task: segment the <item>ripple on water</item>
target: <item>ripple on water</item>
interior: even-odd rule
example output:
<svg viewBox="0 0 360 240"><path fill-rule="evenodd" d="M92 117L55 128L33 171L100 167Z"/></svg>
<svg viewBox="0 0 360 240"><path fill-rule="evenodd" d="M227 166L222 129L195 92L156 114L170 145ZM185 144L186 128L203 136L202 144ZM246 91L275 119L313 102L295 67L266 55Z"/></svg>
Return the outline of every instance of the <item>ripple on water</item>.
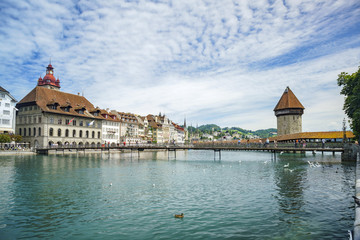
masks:
<svg viewBox="0 0 360 240"><path fill-rule="evenodd" d="M212 152L200 151L177 152L177 159L169 161L167 154L142 153L139 160L131 159L129 155L113 154L109 156L95 155L78 157L74 156L34 156L12 161L3 161L0 157L0 183L7 183L0 187L0 235L6 234L12 238L35 238L102 239L106 238L123 239L162 239L166 238L203 239L224 239L228 238L255 239L339 239L346 235L346 230L352 227L354 207L351 197L354 191L354 166L336 162L336 156L321 156L279 155L276 161L272 161L269 154L263 153L233 152L222 153L222 161L215 160ZM309 168L308 160L321 163L322 167ZM181 219L174 218L174 214L184 213L185 217ZM289 169L284 169L284 164L289 164Z"/></svg>

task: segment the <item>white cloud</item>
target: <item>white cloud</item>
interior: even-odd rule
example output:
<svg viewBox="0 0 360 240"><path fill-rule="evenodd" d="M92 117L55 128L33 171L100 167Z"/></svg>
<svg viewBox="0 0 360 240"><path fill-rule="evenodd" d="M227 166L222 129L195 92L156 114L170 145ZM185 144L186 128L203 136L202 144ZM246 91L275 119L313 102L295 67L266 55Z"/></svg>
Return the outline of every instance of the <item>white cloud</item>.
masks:
<svg viewBox="0 0 360 240"><path fill-rule="evenodd" d="M343 119L342 100L336 82L337 74L343 71L354 72L359 63L360 55L359 32L350 30L359 28L360 6L357 1L273 1L190 1L104 1L63 1L58 4L44 0L35 1L0 2L2 17L0 21L0 40L2 44L0 51L0 70L1 84L15 95L19 100L35 86L37 78L44 73L50 56L55 70L55 75L60 77L63 90L72 93L83 92L90 101L101 107L143 114L165 112L176 121L182 122L184 115L195 124L216 123L222 126L236 126L253 129L276 127L276 120L272 111L286 86L290 86L306 108L303 122L304 130L331 130Z"/></svg>

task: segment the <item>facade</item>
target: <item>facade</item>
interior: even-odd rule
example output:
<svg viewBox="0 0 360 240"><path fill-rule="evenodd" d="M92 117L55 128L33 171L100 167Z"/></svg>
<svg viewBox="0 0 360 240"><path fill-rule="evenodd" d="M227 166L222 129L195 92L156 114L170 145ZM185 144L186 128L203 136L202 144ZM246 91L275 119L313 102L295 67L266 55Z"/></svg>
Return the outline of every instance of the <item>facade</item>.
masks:
<svg viewBox="0 0 360 240"><path fill-rule="evenodd" d="M305 109L303 106L288 86L284 92L282 96L274 109L275 115L277 118L277 130L278 136L290 134L298 133L302 132L302 115Z"/></svg>
<svg viewBox="0 0 360 240"><path fill-rule="evenodd" d="M163 130L162 124L161 124L158 116L155 116L150 114L146 116L148 123L149 133L151 133L150 137L150 141L153 143L164 143Z"/></svg>
<svg viewBox="0 0 360 240"><path fill-rule="evenodd" d="M173 139L174 139L174 143L180 144L184 144L186 139L185 129L178 125L174 123L172 123L173 127L174 127L175 131Z"/></svg>
<svg viewBox="0 0 360 240"><path fill-rule="evenodd" d="M60 81L53 76L53 68L50 63L47 68L45 77L38 80L38 85L19 102L16 106L19 110L16 119L17 124L16 129L16 133L22 136L25 143L29 143L31 147L40 147L68 145L75 146L100 146L102 134L102 120L104 119L89 101L85 97L60 91Z"/></svg>
<svg viewBox="0 0 360 240"><path fill-rule="evenodd" d="M111 113L117 116L117 117L120 121L120 142L124 142L128 144L134 144L139 143L141 142L141 138L139 136L139 126L138 119L134 114L130 113L118 112L112 109Z"/></svg>
<svg viewBox="0 0 360 240"><path fill-rule="evenodd" d="M116 115L106 110L98 110L104 119L102 122L102 140L104 144L104 146L116 146L120 144L120 121Z"/></svg>
<svg viewBox="0 0 360 240"><path fill-rule="evenodd" d="M17 101L16 100L9 92L0 86L0 133L15 133L16 125L16 110L17 110L15 106Z"/></svg>

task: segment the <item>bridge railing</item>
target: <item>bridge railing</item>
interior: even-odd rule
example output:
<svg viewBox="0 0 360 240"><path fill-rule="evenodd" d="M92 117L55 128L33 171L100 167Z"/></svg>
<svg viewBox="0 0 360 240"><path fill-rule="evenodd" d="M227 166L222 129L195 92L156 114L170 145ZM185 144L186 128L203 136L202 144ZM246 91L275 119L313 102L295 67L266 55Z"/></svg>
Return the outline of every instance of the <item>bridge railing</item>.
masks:
<svg viewBox="0 0 360 240"><path fill-rule="evenodd" d="M323 144L318 142L314 142L300 143L294 144L296 143L280 143L274 144L273 142L268 144L260 143L236 143L216 142L204 142L200 143L195 143L194 146L197 147L222 147L241 148L245 148L243 149L250 148L300 148L298 149L305 148L320 148L318 149L325 148L343 148L344 143L334 143L332 142Z"/></svg>

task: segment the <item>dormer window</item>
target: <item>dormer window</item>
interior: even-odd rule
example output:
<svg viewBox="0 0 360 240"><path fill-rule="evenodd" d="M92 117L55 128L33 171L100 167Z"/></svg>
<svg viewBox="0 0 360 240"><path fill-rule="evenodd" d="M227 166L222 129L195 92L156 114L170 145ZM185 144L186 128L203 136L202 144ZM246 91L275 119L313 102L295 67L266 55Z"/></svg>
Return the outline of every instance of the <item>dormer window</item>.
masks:
<svg viewBox="0 0 360 240"><path fill-rule="evenodd" d="M98 116L98 113L96 112L95 111L93 115L95 116Z"/></svg>
<svg viewBox="0 0 360 240"><path fill-rule="evenodd" d="M80 114L84 114L84 110L82 109L81 109L77 112Z"/></svg>

